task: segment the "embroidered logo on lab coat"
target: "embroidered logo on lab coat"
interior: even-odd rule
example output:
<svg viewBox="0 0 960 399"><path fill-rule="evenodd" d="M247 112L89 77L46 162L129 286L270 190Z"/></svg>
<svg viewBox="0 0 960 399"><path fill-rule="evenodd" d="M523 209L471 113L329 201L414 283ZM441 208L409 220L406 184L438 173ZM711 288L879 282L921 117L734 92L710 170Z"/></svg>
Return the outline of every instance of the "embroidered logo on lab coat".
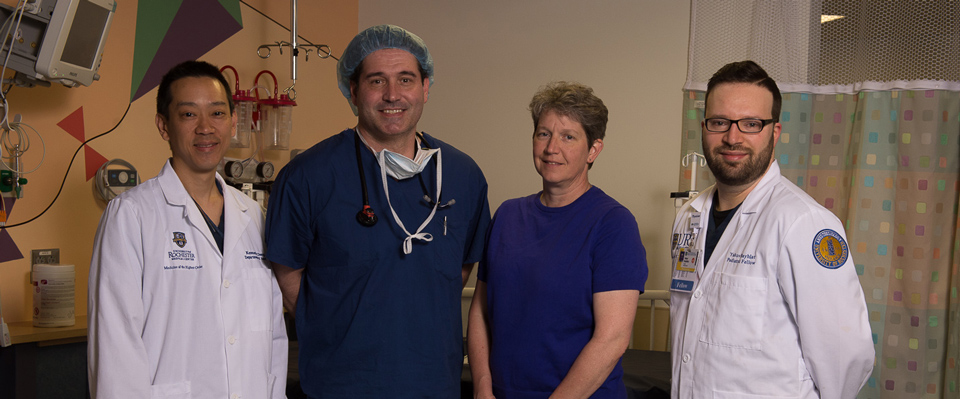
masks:
<svg viewBox="0 0 960 399"><path fill-rule="evenodd" d="M675 259L679 254L681 249L686 249L692 247L694 244L694 234L690 233L676 233L678 234L673 234L672 239L671 247L672 251L672 255Z"/></svg>
<svg viewBox="0 0 960 399"><path fill-rule="evenodd" d="M822 229L815 237L813 241L812 250L814 256L820 265L829 269L834 269L838 268L844 264L849 256L848 247L842 236L832 229Z"/></svg>
<svg viewBox="0 0 960 399"><path fill-rule="evenodd" d="M186 245L187 241L184 233L182 232L173 232L173 241L178 247L182 248Z"/></svg>

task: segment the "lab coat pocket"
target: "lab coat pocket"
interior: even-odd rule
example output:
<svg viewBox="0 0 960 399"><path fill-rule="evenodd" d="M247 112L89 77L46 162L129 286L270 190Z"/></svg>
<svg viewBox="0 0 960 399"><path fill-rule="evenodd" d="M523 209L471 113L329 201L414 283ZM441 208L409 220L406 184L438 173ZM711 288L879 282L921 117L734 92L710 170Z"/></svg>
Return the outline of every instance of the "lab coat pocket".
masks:
<svg viewBox="0 0 960 399"><path fill-rule="evenodd" d="M151 399L190 399L192 398L190 381L183 381L174 383L151 385Z"/></svg>
<svg viewBox="0 0 960 399"><path fill-rule="evenodd" d="M762 350L762 340L764 324L764 317L766 312L767 278L744 276L720 273L715 281L716 286L711 288L717 292L706 306L704 314L704 325L699 341L712 345L753 350Z"/></svg>

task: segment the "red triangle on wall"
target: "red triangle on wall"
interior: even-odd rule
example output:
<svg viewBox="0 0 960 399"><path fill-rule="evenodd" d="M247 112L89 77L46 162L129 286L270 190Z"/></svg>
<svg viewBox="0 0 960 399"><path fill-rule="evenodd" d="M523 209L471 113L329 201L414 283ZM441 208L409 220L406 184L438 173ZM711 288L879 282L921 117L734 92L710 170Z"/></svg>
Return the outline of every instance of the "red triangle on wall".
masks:
<svg viewBox="0 0 960 399"><path fill-rule="evenodd" d="M86 181L88 181L95 176L97 170L105 163L109 161L106 158L93 149L88 146L85 146L84 149L86 173Z"/></svg>
<svg viewBox="0 0 960 399"><path fill-rule="evenodd" d="M58 123L57 125L81 142L85 141L83 113L82 106Z"/></svg>

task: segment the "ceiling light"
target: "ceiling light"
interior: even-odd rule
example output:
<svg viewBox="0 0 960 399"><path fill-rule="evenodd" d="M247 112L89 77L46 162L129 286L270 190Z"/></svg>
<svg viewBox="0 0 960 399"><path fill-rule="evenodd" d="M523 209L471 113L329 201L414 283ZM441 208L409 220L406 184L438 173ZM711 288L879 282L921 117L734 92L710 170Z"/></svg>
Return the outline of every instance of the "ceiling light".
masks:
<svg viewBox="0 0 960 399"><path fill-rule="evenodd" d="M824 23L840 19L845 17L846 16L838 15L821 15L821 23Z"/></svg>

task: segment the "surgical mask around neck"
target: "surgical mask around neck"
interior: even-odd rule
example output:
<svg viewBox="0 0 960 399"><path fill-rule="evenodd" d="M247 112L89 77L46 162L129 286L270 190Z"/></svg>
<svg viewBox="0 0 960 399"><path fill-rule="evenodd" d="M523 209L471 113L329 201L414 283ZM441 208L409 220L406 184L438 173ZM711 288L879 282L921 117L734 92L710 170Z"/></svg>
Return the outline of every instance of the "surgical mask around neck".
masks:
<svg viewBox="0 0 960 399"><path fill-rule="evenodd" d="M417 137L416 146L417 150L413 160L401 154L384 149L378 152L374 152L375 156L382 168L386 170L387 175L398 180L404 180L415 176L423 171L432 156L440 151L439 148L435 149L422 149L420 143L420 138ZM362 134L357 131L357 135L364 145L370 148Z"/></svg>
<svg viewBox="0 0 960 399"><path fill-rule="evenodd" d="M417 146L418 150L414 160L387 150L383 150L375 154L379 165L383 188L387 203L394 220L406 235L402 244L403 254L409 254L413 251L413 239L429 242L433 239L432 234L423 231L431 221L440 205L442 182L442 153L437 149L421 149L418 138ZM396 179L401 180L415 176L423 171L433 153L437 155L436 166L436 199L431 201L433 205L431 212L424 221L414 233L410 233L403 224L392 205L387 178L388 174ZM399 168L405 177L399 177L393 174L388 159L392 160L401 159L397 164L406 165ZM363 136L357 132L357 137L369 148Z"/></svg>
<svg viewBox="0 0 960 399"><path fill-rule="evenodd" d="M440 196L442 185L442 154L437 150L429 150L437 153L436 199L433 201L433 206L430 213L424 221L414 233L410 233L403 224L393 207L390 197L387 175L390 170L384 162L389 158L382 154L387 153L396 154L383 149L378 155L378 159L381 169L381 173L382 183L389 208L394 219L397 224L403 231L407 235L403 241L402 247L404 254L411 254L413 247L412 240L416 239L426 242L430 242L433 238L432 234L423 231L433 218L439 206ZM423 159L429 159L429 154L425 158L421 159L416 173L410 174L407 178L411 177L423 170L423 166L427 164ZM420 158L419 155L428 151L420 149L416 158ZM398 154L397 155L409 161L409 159Z"/></svg>
<svg viewBox="0 0 960 399"><path fill-rule="evenodd" d="M423 149L419 147L413 160L403 155L384 149L376 155L382 159L381 163L385 168L388 175L398 180L404 180L415 176L423 171L428 164L431 157L436 153L440 151L439 149Z"/></svg>

